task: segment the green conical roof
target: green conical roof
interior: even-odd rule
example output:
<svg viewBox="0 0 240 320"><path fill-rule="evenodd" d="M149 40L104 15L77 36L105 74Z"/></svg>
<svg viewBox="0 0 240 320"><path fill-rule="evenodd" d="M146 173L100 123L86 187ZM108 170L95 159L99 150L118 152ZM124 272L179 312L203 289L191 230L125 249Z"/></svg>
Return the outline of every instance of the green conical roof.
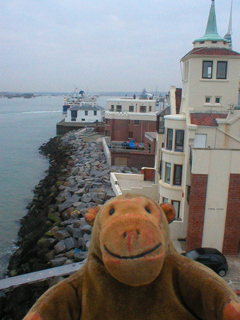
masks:
<svg viewBox="0 0 240 320"><path fill-rule="evenodd" d="M204 36L193 41L195 42L206 41L219 41L230 42L220 36L219 35L217 29L216 15L215 8L215 4L214 0L212 0L212 2L209 14L206 30Z"/></svg>
<svg viewBox="0 0 240 320"><path fill-rule="evenodd" d="M224 39L229 40L230 44L230 48L232 49L232 9L233 1L231 1L230 17L229 21L228 30L225 36L224 35Z"/></svg>

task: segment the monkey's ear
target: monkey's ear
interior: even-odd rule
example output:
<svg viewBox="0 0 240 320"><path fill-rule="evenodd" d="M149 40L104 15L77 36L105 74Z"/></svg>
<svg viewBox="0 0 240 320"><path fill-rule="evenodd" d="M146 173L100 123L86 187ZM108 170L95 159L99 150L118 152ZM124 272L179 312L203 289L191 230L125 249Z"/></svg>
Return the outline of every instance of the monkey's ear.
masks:
<svg viewBox="0 0 240 320"><path fill-rule="evenodd" d="M169 203L161 203L160 206L163 210L166 216L168 223L170 224L175 218L176 213L174 207Z"/></svg>
<svg viewBox="0 0 240 320"><path fill-rule="evenodd" d="M88 209L85 215L85 219L88 224L92 226L93 226L96 216L98 212L101 208L101 206L96 206L98 207L93 207Z"/></svg>

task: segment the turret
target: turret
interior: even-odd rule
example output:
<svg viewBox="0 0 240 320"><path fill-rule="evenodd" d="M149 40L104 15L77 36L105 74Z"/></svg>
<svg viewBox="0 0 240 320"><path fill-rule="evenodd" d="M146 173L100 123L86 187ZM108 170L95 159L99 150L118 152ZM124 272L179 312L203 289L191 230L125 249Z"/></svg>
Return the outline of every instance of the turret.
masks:
<svg viewBox="0 0 240 320"><path fill-rule="evenodd" d="M228 30L225 36L224 35L224 39L228 40L229 42L230 40L230 47L232 50L232 8L233 0L231 3L230 16L229 21Z"/></svg>
<svg viewBox="0 0 240 320"><path fill-rule="evenodd" d="M210 48L211 47L222 47L231 49L230 48L230 40L223 38L218 34L217 27L216 17L215 6L215 1L211 0L212 2L210 9L207 25L205 33L202 37L195 40L194 39L193 45L194 43L194 48L202 47L206 47Z"/></svg>

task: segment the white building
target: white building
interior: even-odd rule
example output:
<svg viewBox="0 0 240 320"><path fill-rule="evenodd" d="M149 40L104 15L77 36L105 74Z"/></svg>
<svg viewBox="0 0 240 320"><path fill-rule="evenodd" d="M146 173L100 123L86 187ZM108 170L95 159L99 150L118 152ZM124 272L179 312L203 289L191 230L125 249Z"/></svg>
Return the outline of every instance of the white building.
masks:
<svg viewBox="0 0 240 320"><path fill-rule="evenodd" d="M156 112L156 100L144 99L137 99L129 98L125 98L115 99L111 99L107 100L107 110L110 112L116 112L143 113Z"/></svg>
<svg viewBox="0 0 240 320"><path fill-rule="evenodd" d="M79 106L75 106L67 110L67 115L65 119L65 122L84 122L88 123L103 122L104 113L104 109L96 104L85 103L81 103L81 105Z"/></svg>

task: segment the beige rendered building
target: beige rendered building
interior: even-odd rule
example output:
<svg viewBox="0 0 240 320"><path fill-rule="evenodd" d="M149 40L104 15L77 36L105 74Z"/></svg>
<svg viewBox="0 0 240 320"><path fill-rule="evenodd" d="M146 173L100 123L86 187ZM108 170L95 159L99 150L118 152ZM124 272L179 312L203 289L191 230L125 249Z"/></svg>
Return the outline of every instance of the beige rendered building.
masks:
<svg viewBox="0 0 240 320"><path fill-rule="evenodd" d="M205 35L193 42L193 49L181 59L182 69L182 96L180 112L174 111L174 88L171 88L172 103L171 114L164 116L164 134L158 133L156 150L154 191L158 184L158 202L167 202L172 203L176 211L176 219L171 225L171 238L176 239L186 239L187 251L199 247L214 247L226 254L237 254L239 250L240 236L240 109L238 104L239 96L239 86L240 54L232 50L231 29L224 38L218 36L214 1L212 1Z"/></svg>
<svg viewBox="0 0 240 320"><path fill-rule="evenodd" d="M231 41L219 36L217 32L215 5L212 1L205 35L193 42L193 49L182 58L182 98L180 114L165 116L165 144L161 151L161 177L159 183L159 202L171 202L176 210L176 219L172 225L172 237L177 238L187 238L187 251L197 247L214 247L227 254L235 254L239 251L240 231L240 112L238 105L240 60L240 54L231 49Z"/></svg>

